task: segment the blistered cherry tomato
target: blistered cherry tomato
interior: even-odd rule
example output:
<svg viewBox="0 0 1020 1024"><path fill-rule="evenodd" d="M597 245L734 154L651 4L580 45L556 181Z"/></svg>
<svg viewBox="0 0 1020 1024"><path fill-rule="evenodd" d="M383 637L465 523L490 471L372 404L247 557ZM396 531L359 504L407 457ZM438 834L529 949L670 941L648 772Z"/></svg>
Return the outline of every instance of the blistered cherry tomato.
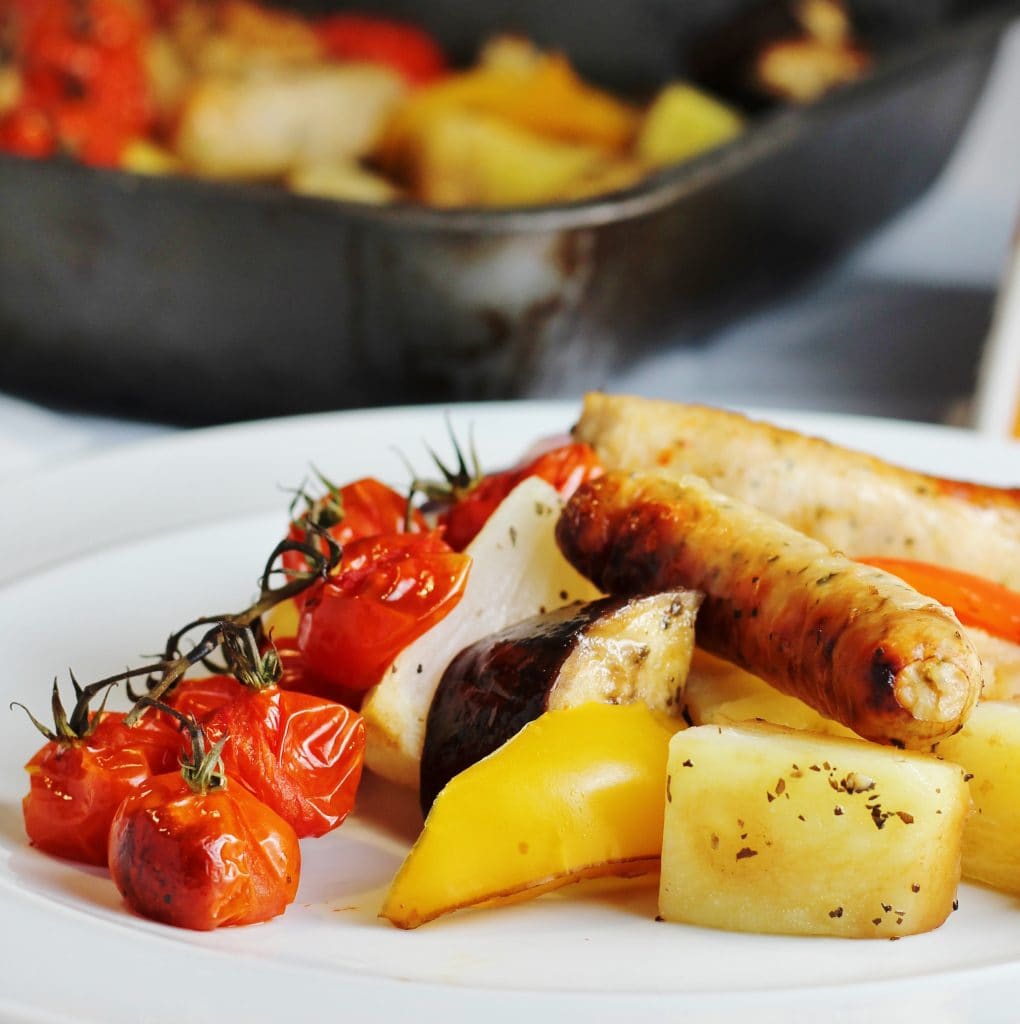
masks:
<svg viewBox="0 0 1020 1024"><path fill-rule="evenodd" d="M362 478L344 486L332 489L312 504L302 517L291 523L288 533L288 540L303 542L307 540L307 520L310 518L319 523L342 548L353 540L383 534L394 534L406 532L424 532L427 528L424 519L416 509L408 522L408 499L374 478ZM303 571L308 568L307 561L300 552L288 551L283 554L283 566L290 571ZM319 547L324 555L327 547L320 540Z"/></svg>
<svg viewBox="0 0 1020 1024"><path fill-rule="evenodd" d="M145 54L149 28L144 6L127 0L45 0L20 12L15 58L22 76L22 95L17 105L0 120L0 147L29 156L45 156L62 150L87 163L115 167L127 142L151 128L152 117Z"/></svg>
<svg viewBox="0 0 1020 1024"><path fill-rule="evenodd" d="M462 597L468 574L471 558L452 550L437 533L369 537L346 545L340 571L309 591L299 624L298 645L310 672L349 691L362 692L375 685L398 653L448 614Z"/></svg>
<svg viewBox="0 0 1020 1024"><path fill-rule="evenodd" d="M245 686L231 675L219 674L208 676L182 678L164 699L170 706L201 723L211 714L225 704L248 692Z"/></svg>
<svg viewBox="0 0 1020 1024"><path fill-rule="evenodd" d="M477 534L504 498L527 477L538 476L551 484L566 501L581 484L600 475L603 471L594 450L588 444L572 443L544 453L522 466L487 475L458 497L452 505L440 514L439 523L445 527L445 539L455 550L463 550Z"/></svg>
<svg viewBox="0 0 1020 1024"><path fill-rule="evenodd" d="M289 825L242 786L228 779L227 785L196 792L177 771L152 778L124 800L116 814L109 832L108 859L112 879L128 904L143 915L175 926L200 930L265 921L282 913L295 897L300 875L300 852L297 836Z"/></svg>
<svg viewBox="0 0 1020 1024"><path fill-rule="evenodd" d="M30 777L30 789L22 803L26 831L33 845L47 853L94 865L105 865L110 824L119 804L148 778L167 771L175 765L181 748L181 738L176 726L161 716L147 714L136 727L126 727L121 713L106 712L90 734L81 739L47 742L25 765Z"/></svg>
<svg viewBox="0 0 1020 1024"><path fill-rule="evenodd" d="M352 809L362 773L365 739L364 722L355 711L329 700L290 691L272 685L260 690L248 690L222 705L204 720L204 729L211 742L229 736L221 755L226 774L244 785L289 823L300 837L319 836L340 825Z"/></svg>

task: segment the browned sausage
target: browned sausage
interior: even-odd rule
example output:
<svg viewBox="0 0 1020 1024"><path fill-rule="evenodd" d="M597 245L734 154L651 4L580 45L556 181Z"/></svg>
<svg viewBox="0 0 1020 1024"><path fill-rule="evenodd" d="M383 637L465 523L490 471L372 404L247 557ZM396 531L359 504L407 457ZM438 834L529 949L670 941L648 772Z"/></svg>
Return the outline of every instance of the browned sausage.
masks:
<svg viewBox="0 0 1020 1024"><path fill-rule="evenodd" d="M697 642L706 649L743 667L870 740L921 749L958 730L981 691L981 665L953 613L885 572L857 564L749 506L718 493L700 479L611 473L582 487L569 502L558 524L557 539L566 558L603 590L616 594L646 593L685 585L706 594L696 625Z"/></svg>
<svg viewBox="0 0 1020 1024"><path fill-rule="evenodd" d="M954 482L896 467L878 458L720 409L613 395L589 394L574 437L593 445L606 468L630 471L656 471L670 476L699 475L721 492L750 503L792 527L850 556L888 556L914 559L966 570L1020 590L1020 490Z"/></svg>

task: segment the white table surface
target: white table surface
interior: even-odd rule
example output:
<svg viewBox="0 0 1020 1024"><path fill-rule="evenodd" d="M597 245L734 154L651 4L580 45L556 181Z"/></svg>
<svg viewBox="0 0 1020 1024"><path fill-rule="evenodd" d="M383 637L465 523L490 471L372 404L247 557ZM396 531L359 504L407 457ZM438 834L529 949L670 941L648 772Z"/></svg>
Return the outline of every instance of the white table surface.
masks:
<svg viewBox="0 0 1020 1024"><path fill-rule="evenodd" d="M1005 36L984 93L955 154L937 183L919 200L819 281L762 313L721 330L700 345L659 352L606 383L611 387L649 395L710 402L875 414L922 420L958 419L973 388L980 349L1020 201L1020 130L1016 127L1020 99L1020 21ZM37 468L121 444L170 432L166 426L52 411L0 392L0 478L9 485Z"/></svg>

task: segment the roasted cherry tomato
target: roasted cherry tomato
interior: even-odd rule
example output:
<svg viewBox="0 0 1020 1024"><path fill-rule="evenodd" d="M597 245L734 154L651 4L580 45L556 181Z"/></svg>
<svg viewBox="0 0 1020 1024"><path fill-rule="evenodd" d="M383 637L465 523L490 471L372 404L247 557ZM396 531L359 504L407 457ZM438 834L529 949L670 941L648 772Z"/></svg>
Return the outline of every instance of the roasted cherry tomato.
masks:
<svg viewBox="0 0 1020 1024"><path fill-rule="evenodd" d="M110 712L101 714L98 723L90 723L91 731L81 738L48 741L25 765L30 777L30 789L23 801L24 826L33 845L48 853L91 864L105 865L110 824L120 803L150 777L167 771L176 764L182 745L177 726L155 713L148 713L136 727L123 725L124 714Z"/></svg>
<svg viewBox="0 0 1020 1024"><path fill-rule="evenodd" d="M404 22L356 14L344 13L323 17L316 22L315 29L326 55L338 60L371 62L385 64L400 73L412 85L424 84L442 75L446 68L446 60L438 42L422 28Z"/></svg>
<svg viewBox="0 0 1020 1024"><path fill-rule="evenodd" d="M538 476L551 484L566 501L582 483L601 475L603 470L594 451L588 444L572 443L544 453L522 466L487 475L455 496L454 503L440 514L439 522L445 529L445 539L455 550L463 550L477 534L501 502L520 482L531 476Z"/></svg>
<svg viewBox="0 0 1020 1024"><path fill-rule="evenodd" d="M145 47L149 29L144 7L129 0L47 0L21 15L16 59L22 74L23 90L19 103L0 122L0 147L31 156L43 156L65 151L87 163L115 167L127 142L149 130L152 119L145 62Z"/></svg>
<svg viewBox="0 0 1020 1024"><path fill-rule="evenodd" d="M211 742L229 736L221 755L226 775L242 783L293 827L299 837L319 836L340 825L352 809L362 773L365 739L364 722L356 712L335 702L269 685L264 690L247 690L238 697L222 705L203 722Z"/></svg>
<svg viewBox="0 0 1020 1024"><path fill-rule="evenodd" d="M168 705L201 723L211 714L225 704L247 693L247 688L233 676L219 674L210 676L194 677L186 677L178 682L170 693L164 699Z"/></svg>
<svg viewBox="0 0 1020 1024"><path fill-rule="evenodd" d="M363 692L375 684L399 652L448 614L462 597L471 559L454 551L435 533L370 537L347 544L339 573L309 591L299 624L298 645L313 675L350 691Z"/></svg>
<svg viewBox="0 0 1020 1024"><path fill-rule="evenodd" d="M34 158L44 158L53 156L58 152L59 144L56 128L51 117L43 110L36 106L21 104L0 119L0 150Z"/></svg>
<svg viewBox="0 0 1020 1024"><path fill-rule="evenodd" d="M321 678L310 670L299 647L296 636L286 636L279 639L274 637L273 642L281 663L281 674L276 684L282 689L325 698L355 709L359 708L363 694L343 687L336 683Z"/></svg>
<svg viewBox="0 0 1020 1024"><path fill-rule="evenodd" d="M341 487L331 486L327 494L314 501L310 501L305 513L291 524L288 534L289 541L305 542L307 533L307 523L310 519L326 530L337 543L344 547L352 540L383 534L394 534L406 532L422 532L426 530L426 523L419 512L413 511L408 523L408 499L374 478L363 478ZM299 552L289 551L283 555L283 566L289 570L300 571L307 568L305 559ZM324 553L326 545L320 545Z"/></svg>
<svg viewBox="0 0 1020 1024"><path fill-rule="evenodd" d="M918 591L953 609L962 624L980 629L1014 643L1020 643L1020 594L1000 584L957 570L912 560L881 557L856 559L888 572L898 577Z"/></svg>
<svg viewBox="0 0 1020 1024"><path fill-rule="evenodd" d="M200 930L265 921L282 913L295 897L300 875L300 849L295 831L272 810L233 780L220 779L217 784L197 789L179 771L149 779L121 803L109 832L108 859L112 879L128 904L143 915L175 926Z"/></svg>

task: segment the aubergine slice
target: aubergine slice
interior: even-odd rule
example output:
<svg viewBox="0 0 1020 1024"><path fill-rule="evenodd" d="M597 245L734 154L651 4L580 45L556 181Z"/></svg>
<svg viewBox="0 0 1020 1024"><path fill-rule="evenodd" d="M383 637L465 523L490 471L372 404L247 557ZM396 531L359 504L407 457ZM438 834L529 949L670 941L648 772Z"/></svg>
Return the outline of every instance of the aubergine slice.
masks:
<svg viewBox="0 0 1020 1024"><path fill-rule="evenodd" d="M642 700L652 708L675 714L682 713L682 694L694 646L694 621L702 596L691 590L673 590L650 596L625 598L611 597L584 604L576 603L526 620L480 640L461 651L444 672L428 713L420 772L420 801L425 815L437 795L452 777L492 752L546 710L555 710L587 702L626 703Z"/></svg>

